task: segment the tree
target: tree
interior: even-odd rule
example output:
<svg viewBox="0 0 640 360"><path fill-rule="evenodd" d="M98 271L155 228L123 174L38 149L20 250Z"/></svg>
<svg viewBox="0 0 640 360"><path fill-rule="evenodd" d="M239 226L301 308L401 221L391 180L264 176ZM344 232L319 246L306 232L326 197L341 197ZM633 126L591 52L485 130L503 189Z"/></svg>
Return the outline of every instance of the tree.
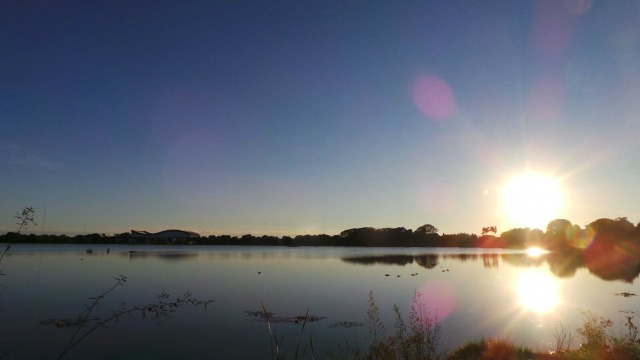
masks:
<svg viewBox="0 0 640 360"><path fill-rule="evenodd" d="M355 246L365 246L369 240L373 239L376 231L373 227L365 227L361 228L355 228L349 229L342 231L339 235L344 245Z"/></svg>
<svg viewBox="0 0 640 360"><path fill-rule="evenodd" d="M525 248L528 244L529 239L533 236L537 236L532 234L532 230L528 228L515 228L501 233L500 238L503 242L507 248Z"/></svg>
<svg viewBox="0 0 640 360"><path fill-rule="evenodd" d="M426 224L419 227L415 230L415 233L426 235L438 234L439 229L434 226L430 224Z"/></svg>
<svg viewBox="0 0 640 360"><path fill-rule="evenodd" d="M488 235L491 231L495 236L497 232L497 227L495 226L490 226L488 227L483 227L482 230L482 236Z"/></svg>
<svg viewBox="0 0 640 360"><path fill-rule="evenodd" d="M596 220L586 226L593 230L596 234L603 235L608 235L619 238L624 238L631 237L635 235L635 227L632 223L628 221L626 217L619 217L614 220L607 218L603 218Z"/></svg>
<svg viewBox="0 0 640 360"><path fill-rule="evenodd" d="M556 219L548 223L546 231L546 235L556 238L561 237L565 237L567 231L571 228L572 224L569 220L563 219Z"/></svg>

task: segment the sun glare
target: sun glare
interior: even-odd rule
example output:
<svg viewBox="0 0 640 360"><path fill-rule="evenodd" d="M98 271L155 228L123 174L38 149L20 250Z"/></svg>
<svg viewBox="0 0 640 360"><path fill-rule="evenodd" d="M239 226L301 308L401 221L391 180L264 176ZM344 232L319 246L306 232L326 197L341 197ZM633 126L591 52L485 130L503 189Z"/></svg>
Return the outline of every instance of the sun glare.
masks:
<svg viewBox="0 0 640 360"><path fill-rule="evenodd" d="M518 276L515 286L520 305L525 309L534 311L538 313L545 313L553 309L559 303L559 288L558 284L552 276L541 272L535 269L529 269Z"/></svg>
<svg viewBox="0 0 640 360"><path fill-rule="evenodd" d="M544 254L546 251L538 247L531 247L526 250L527 255L531 257L538 257Z"/></svg>
<svg viewBox="0 0 640 360"><path fill-rule="evenodd" d="M554 220L562 205L562 192L557 181L547 175L532 173L527 173L512 178L503 188L503 210L507 221L511 227L524 227L544 229L549 221Z"/></svg>

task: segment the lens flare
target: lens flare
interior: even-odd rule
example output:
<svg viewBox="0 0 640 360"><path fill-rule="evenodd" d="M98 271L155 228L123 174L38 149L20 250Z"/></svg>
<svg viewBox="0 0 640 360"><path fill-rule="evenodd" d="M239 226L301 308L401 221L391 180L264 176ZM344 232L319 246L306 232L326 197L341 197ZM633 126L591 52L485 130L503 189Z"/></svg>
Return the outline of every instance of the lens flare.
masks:
<svg viewBox="0 0 640 360"><path fill-rule="evenodd" d="M424 311L428 319L437 319L441 321L446 318L455 310L457 303L457 297L454 288L448 283L436 281L424 284L418 292L423 295L417 298L419 307Z"/></svg>
<svg viewBox="0 0 640 360"><path fill-rule="evenodd" d="M572 228L567 230L566 234L566 238L569 240L569 244L576 248L585 250L592 242L595 236L595 232L591 228L587 227L586 229L582 230L576 231Z"/></svg>
<svg viewBox="0 0 640 360"><path fill-rule="evenodd" d="M453 115L456 109L453 92L447 82L439 77L432 75L426 75L419 78L414 85L412 92L412 97L415 104L425 116L434 120L443 120Z"/></svg>

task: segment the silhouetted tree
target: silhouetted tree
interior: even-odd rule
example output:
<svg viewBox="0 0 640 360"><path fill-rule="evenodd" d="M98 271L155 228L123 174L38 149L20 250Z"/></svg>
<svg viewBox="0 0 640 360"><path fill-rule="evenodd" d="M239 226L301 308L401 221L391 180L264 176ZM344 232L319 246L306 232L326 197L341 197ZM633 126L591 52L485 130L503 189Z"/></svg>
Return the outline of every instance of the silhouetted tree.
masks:
<svg viewBox="0 0 640 360"><path fill-rule="evenodd" d="M541 245L542 247L553 250L562 250L570 248L570 241L573 237L574 228L569 220L563 219L557 219L549 222L546 229L544 240Z"/></svg>
<svg viewBox="0 0 640 360"><path fill-rule="evenodd" d="M540 233L535 232L532 233L532 230L528 228L515 228L502 233L500 237L504 242L507 248L523 248L527 246L529 241L537 239L540 237Z"/></svg>
<svg viewBox="0 0 640 360"><path fill-rule="evenodd" d="M294 239L289 236L283 236L281 242L282 240L282 244L286 246L290 246L294 245L293 240Z"/></svg>
<svg viewBox="0 0 640 360"><path fill-rule="evenodd" d="M374 239L373 240L375 246L407 246L411 243L413 236L413 231L409 229L402 227L395 228L384 228L376 230Z"/></svg>
<svg viewBox="0 0 640 360"><path fill-rule="evenodd" d="M361 228L354 228L345 230L340 233L340 237L342 240L344 245L351 246L365 246L369 239L373 238L375 233L375 229L371 227L365 227Z"/></svg>
<svg viewBox="0 0 640 360"><path fill-rule="evenodd" d="M607 218L602 218L594 221L586 226L594 231L598 235L608 235L615 236L621 238L625 238L634 237L636 234L635 227L632 223L628 221L626 217L619 217L614 220Z"/></svg>
<svg viewBox="0 0 640 360"><path fill-rule="evenodd" d="M474 247L477 245L478 237L474 234L459 233L457 234L444 234L438 237L437 244L438 242L438 246L447 247Z"/></svg>
<svg viewBox="0 0 640 360"><path fill-rule="evenodd" d="M482 230L482 234L480 235L488 235L490 232L494 234L494 236L497 232L497 227L495 226L491 226L487 227L483 227Z"/></svg>
<svg viewBox="0 0 640 360"><path fill-rule="evenodd" d="M434 226L430 224L426 224L419 227L415 230L415 233L420 234L430 235L434 234L438 234L439 229Z"/></svg>
<svg viewBox="0 0 640 360"><path fill-rule="evenodd" d="M438 232L439 230L434 226L430 224L426 224L419 227L413 232L413 236L415 243L415 245L420 246L443 246L439 242L439 237Z"/></svg>

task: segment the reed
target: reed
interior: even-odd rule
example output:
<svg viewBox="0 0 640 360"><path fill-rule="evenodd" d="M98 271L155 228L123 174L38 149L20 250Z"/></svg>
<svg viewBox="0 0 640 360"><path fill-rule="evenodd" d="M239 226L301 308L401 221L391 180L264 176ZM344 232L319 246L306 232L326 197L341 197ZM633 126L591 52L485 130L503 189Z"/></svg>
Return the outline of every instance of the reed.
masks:
<svg viewBox="0 0 640 360"><path fill-rule="evenodd" d="M284 336L278 337L277 331L272 326L271 322L272 314L268 312L264 304L261 299L260 303L263 317L267 324L270 342L270 354L272 360L285 360L288 358L283 346L284 340ZM295 350L291 359L295 360L304 358L308 353L309 359L316 360L312 336L309 332L309 338L304 345L302 351L300 351L304 332L307 322L311 321L315 318L309 315L309 307L304 316L295 316L296 320L295 323L301 323L301 328Z"/></svg>

